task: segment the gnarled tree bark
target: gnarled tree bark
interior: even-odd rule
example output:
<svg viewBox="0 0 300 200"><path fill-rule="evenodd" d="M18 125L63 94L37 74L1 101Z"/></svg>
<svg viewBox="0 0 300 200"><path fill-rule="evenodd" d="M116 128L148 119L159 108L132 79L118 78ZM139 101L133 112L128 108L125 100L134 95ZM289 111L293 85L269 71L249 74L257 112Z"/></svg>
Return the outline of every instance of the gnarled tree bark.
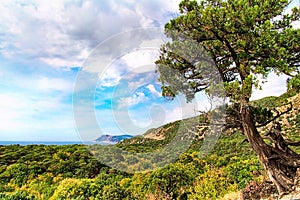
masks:
<svg viewBox="0 0 300 200"><path fill-rule="evenodd" d="M280 195L284 194L292 189L294 185L294 179L297 170L300 166L300 156L291 149L289 148L287 144L284 140L279 130L271 133L271 137L274 143L273 146L267 144L264 139L259 133L255 124L251 111L250 106L246 103L241 103L240 108L240 113L242 124L243 131L249 142L254 150L257 154L260 161L264 168L267 172L270 179L275 185Z"/></svg>

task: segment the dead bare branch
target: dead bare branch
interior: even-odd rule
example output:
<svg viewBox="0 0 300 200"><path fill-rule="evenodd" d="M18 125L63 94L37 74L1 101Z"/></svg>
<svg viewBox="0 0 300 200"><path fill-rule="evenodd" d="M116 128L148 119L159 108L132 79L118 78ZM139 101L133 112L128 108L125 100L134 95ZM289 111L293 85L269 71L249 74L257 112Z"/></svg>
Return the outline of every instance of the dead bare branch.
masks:
<svg viewBox="0 0 300 200"><path fill-rule="evenodd" d="M292 104L292 102L287 103L289 104L284 104L286 105L290 104L290 107L285 111L281 113L277 110L275 108L274 111L277 112L277 115L271 119L263 123L256 126L257 128L262 127L263 127L274 121L283 115L291 111L293 107Z"/></svg>
<svg viewBox="0 0 300 200"><path fill-rule="evenodd" d="M300 141L296 142L286 141L286 144L290 146L300 146Z"/></svg>

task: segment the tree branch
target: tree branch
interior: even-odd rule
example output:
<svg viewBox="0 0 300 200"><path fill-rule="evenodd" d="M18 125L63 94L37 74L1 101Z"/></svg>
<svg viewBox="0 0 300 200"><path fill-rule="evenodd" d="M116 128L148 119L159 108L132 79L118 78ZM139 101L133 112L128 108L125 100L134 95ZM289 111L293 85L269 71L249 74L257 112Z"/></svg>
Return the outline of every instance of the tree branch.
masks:
<svg viewBox="0 0 300 200"><path fill-rule="evenodd" d="M293 107L292 104L292 102L289 102L290 106L290 108L289 108L285 111L281 113L275 109L275 110L277 113L277 115L271 119L263 123L256 126L257 128L266 126L268 124L272 122L281 116L291 111ZM286 103L285 105L287 105Z"/></svg>
<svg viewBox="0 0 300 200"><path fill-rule="evenodd" d="M287 142L285 143L290 146L300 146L300 141L296 142L285 141Z"/></svg>

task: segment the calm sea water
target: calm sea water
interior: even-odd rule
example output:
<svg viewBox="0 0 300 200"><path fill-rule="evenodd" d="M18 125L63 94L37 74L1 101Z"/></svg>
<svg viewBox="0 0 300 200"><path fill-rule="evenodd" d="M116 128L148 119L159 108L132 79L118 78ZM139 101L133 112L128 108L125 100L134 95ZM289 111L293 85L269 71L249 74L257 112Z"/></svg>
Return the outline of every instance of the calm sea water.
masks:
<svg viewBox="0 0 300 200"><path fill-rule="evenodd" d="M36 145L65 145L82 144L90 145L95 144L99 144L104 145L108 143L102 143L96 142L98 143L91 141L91 142L73 141L0 141L0 145L13 145L18 144L23 146L35 144Z"/></svg>

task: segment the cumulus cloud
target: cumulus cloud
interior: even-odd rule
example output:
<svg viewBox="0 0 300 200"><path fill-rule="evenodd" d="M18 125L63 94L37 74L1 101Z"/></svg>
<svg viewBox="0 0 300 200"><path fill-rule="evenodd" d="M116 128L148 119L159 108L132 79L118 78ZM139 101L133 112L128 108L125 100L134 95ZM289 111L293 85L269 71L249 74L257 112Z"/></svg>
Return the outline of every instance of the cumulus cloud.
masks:
<svg viewBox="0 0 300 200"><path fill-rule="evenodd" d="M122 74L124 74L124 68L121 68L123 67L119 65L119 66L110 67L103 71L103 73L100 73L99 76L99 84L98 84L100 88L103 87L112 87L118 85L120 81L122 78Z"/></svg>
<svg viewBox="0 0 300 200"><path fill-rule="evenodd" d="M154 62L160 57L158 56L160 44L158 44L156 49L151 50L147 49L140 49L137 51L131 52L122 57L122 58L125 62L130 70L137 72L141 72L140 73L152 71L153 73L155 70L155 66Z"/></svg>
<svg viewBox="0 0 300 200"><path fill-rule="evenodd" d="M126 97L120 98L119 103L119 107L121 108L125 107L127 108L131 106L137 105L137 104L145 102L148 98L146 97L144 93L140 92L138 92L129 97Z"/></svg>
<svg viewBox="0 0 300 200"><path fill-rule="evenodd" d="M41 1L36 0L20 1L2 0L0 6L0 55L1 63L0 76L1 102L0 111L5 114L0 117L2 122L0 126L1 138L6 139L14 137L20 139L46 138L51 139L56 138L68 140L74 137L74 130L71 96L75 76L78 72L73 98L77 101L73 108L76 112L76 123L86 131L84 136L80 135L83 139L95 139L99 132L98 124L93 118L96 113L101 126L105 126L105 132L114 134L119 132L118 127L124 126L128 133L133 134L141 133L152 126L158 126L164 123L195 115L195 107L200 111L210 106L200 99L197 103L191 104L174 102L169 104L163 102L156 84L158 74L152 73L155 69L153 63L156 59L158 48L163 41L162 36L162 28L169 19L177 15L178 5L181 0L63 0ZM283 80L277 81L271 79L263 92L254 94L254 98L259 98L272 92L278 94L282 92ZM134 109L122 109L113 117L111 105L115 103L123 108L135 105ZM81 70L71 73L71 66L82 66ZM4 60L10 60L14 66L5 66ZM159 27L160 31L152 31L147 27ZM123 95L125 86L131 94ZM99 93L94 96L95 88L98 83L99 87L95 89Z"/></svg>
<svg viewBox="0 0 300 200"><path fill-rule="evenodd" d="M268 78L266 83L262 85L262 90L256 89L254 89L251 99L251 100L255 100L260 99L267 96L278 96L286 92L287 87L286 85L286 81L288 77L289 76L283 75L277 76L276 74L272 73L271 73Z"/></svg>
<svg viewBox="0 0 300 200"><path fill-rule="evenodd" d="M168 1L158 0L152 1L146 0L138 1L122 0L98 1L94 0L60 1L62 0L46 1L33 1L3 1L0 5L0 53L7 57L30 57L44 62L52 66L80 66L94 47L101 42L115 34L141 27L162 27L171 17L170 13L177 11L179 0L173 1Z"/></svg>
<svg viewBox="0 0 300 200"><path fill-rule="evenodd" d="M157 97L161 97L161 95L162 97L161 92L158 91L153 84L150 84L145 87L152 93L150 94L152 94Z"/></svg>

